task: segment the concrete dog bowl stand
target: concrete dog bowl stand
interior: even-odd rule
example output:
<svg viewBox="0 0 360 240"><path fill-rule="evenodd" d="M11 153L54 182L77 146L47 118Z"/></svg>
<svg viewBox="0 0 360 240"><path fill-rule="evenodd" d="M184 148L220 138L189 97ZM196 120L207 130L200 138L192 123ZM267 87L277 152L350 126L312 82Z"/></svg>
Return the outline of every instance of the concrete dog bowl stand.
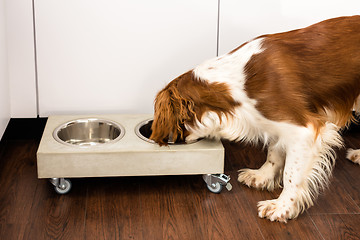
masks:
<svg viewBox="0 0 360 240"><path fill-rule="evenodd" d="M209 190L218 194L226 184L229 191L231 187L229 182L230 178L224 174L224 149L220 141L214 141L205 139L189 144L175 144L161 147L151 142L141 130L151 119L153 115L119 115L63 116L49 116L37 153L38 178L49 178L57 193L64 194L71 190L71 182L68 178L129 176L170 175L193 175L202 174Z"/></svg>

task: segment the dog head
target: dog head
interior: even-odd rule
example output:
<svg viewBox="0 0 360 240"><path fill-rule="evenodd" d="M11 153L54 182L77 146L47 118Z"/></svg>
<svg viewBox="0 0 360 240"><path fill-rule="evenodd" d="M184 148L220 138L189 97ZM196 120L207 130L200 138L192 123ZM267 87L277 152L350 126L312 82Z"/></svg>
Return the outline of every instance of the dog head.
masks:
<svg viewBox="0 0 360 240"><path fill-rule="evenodd" d="M212 111L218 114L220 118L222 113L233 111L234 106L238 105L231 96L229 86L224 83L220 83L216 82L210 83L203 79L199 79L194 75L193 71L189 71L170 82L165 88L158 93L155 100L154 113L154 120L152 126L152 135L149 137L160 145L166 145L170 137L173 142L179 139L182 140L191 133L190 131L197 121L201 122L202 115L207 111Z"/></svg>

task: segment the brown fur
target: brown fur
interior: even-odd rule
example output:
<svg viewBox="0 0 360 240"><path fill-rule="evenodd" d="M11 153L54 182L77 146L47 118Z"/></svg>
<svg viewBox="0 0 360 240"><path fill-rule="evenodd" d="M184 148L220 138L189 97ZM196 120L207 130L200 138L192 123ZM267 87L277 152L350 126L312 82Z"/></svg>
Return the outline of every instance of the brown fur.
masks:
<svg viewBox="0 0 360 240"><path fill-rule="evenodd" d="M184 129L184 123L192 124L196 118L200 121L203 113L210 110L215 112L220 115L221 113L230 112L240 104L233 100L227 85L222 83L209 83L197 79L196 80L191 70L190 72L185 73L172 81L156 96L154 121L152 127L152 134L149 138L162 145L166 145L169 136L172 136L172 140L175 141L179 138L183 139L186 135L186 131Z"/></svg>
<svg viewBox="0 0 360 240"><path fill-rule="evenodd" d="M353 16L327 20L302 29L282 33L260 36L265 39L263 43L264 51L255 55L250 59L245 68L246 77L245 90L248 96L257 101L256 108L267 118L274 121L285 121L304 126L312 125L317 134L326 121L330 121L341 127L347 125L352 118L351 110L356 99L360 93L360 16ZM200 119L205 111L214 111L219 114L232 112L235 106L242 104L235 101L231 96L229 87L224 83L209 83L195 78L191 70L169 83L157 96L155 102L155 115L150 138L162 145L166 144L168 138L172 135L174 142L178 137L183 138L186 133L184 129L184 123L193 125L195 118ZM245 45L246 43L228 53L232 54Z"/></svg>
<svg viewBox="0 0 360 240"><path fill-rule="evenodd" d="M257 109L266 117L275 121L288 121L305 126L311 123L317 130L327 121L331 121L340 126L345 126L351 118L351 110L356 99L360 93L360 15L348 18L337 18L324 21L306 28L277 34L262 36L266 38L263 44L265 51L252 57L246 67L247 79L245 89L249 97L257 100ZM332 114L330 120L327 112Z"/></svg>

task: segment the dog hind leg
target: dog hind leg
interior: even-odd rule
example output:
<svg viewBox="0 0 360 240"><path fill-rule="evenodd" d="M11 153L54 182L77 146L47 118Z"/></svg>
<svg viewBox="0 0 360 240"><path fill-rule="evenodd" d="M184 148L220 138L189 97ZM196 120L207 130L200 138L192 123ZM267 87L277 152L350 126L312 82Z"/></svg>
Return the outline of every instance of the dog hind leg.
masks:
<svg viewBox="0 0 360 240"><path fill-rule="evenodd" d="M355 149L357 150L352 149L348 149L347 152L346 158L355 163L360 165L360 149Z"/></svg>

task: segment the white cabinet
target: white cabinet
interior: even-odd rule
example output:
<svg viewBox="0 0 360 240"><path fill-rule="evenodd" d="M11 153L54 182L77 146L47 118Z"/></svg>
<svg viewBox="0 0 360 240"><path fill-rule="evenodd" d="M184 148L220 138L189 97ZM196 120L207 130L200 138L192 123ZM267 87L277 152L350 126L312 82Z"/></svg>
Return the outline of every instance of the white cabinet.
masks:
<svg viewBox="0 0 360 240"><path fill-rule="evenodd" d="M161 0L60 0L35 0L37 67L39 90L39 104L40 116L47 116L52 114L113 113L151 113L153 109L153 103L156 93L169 81L207 59L216 55L218 0L175 0L171 1Z"/></svg>
<svg viewBox="0 0 360 240"><path fill-rule="evenodd" d="M6 19L5 37L7 56L7 75L9 88L11 117L35 117L39 111L40 116L47 116L53 114L78 113L151 113L155 95L167 82L205 60L216 55L217 37L218 3L220 2L219 33L219 54L223 54L258 35L284 31L306 26L321 20L337 16L358 14L360 7L360 0L304 0L300 1L280 0L254 0L250 1L228 0L152 0L35 0L31 1L17 0L1 0ZM35 70L35 58L32 3L34 3L35 17L37 65ZM38 92L36 84L36 70L38 74Z"/></svg>
<svg viewBox="0 0 360 240"><path fill-rule="evenodd" d="M7 125L10 118L10 100L8 74L7 52L6 49L6 35L5 12L5 7L4 0L0 0L0 141L2 137Z"/></svg>
<svg viewBox="0 0 360 240"><path fill-rule="evenodd" d="M32 118L37 116L36 74L35 63L34 42L32 1L16 0L3 0L5 3L5 14L4 14L6 25L6 42L7 64L7 68L9 84L10 104L11 118Z"/></svg>
<svg viewBox="0 0 360 240"><path fill-rule="evenodd" d="M256 37L265 34L287 31L308 26L317 22L325 19L347 15L359 14L360 5L360 1L356 0L300 0L254 0L250 1L228 0L220 0L219 39L219 55L224 54L237 47L243 43Z"/></svg>

